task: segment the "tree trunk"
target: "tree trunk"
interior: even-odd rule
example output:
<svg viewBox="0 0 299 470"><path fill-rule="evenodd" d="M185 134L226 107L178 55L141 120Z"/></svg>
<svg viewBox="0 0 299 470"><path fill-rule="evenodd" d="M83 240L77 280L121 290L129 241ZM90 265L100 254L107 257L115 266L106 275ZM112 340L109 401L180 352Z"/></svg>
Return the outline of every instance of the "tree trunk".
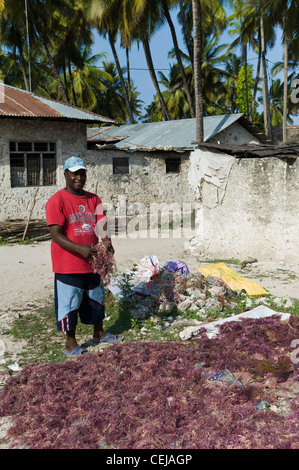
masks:
<svg viewBox="0 0 299 470"><path fill-rule="evenodd" d="M196 138L197 142L203 142L204 140L203 110L203 101L202 78L202 31L201 8L201 4L200 0L192 0L193 20L194 48L194 88L195 94L196 116Z"/></svg>
<svg viewBox="0 0 299 470"><path fill-rule="evenodd" d="M283 19L283 32L284 54L284 81L283 104L283 143L285 144L287 141L287 124L288 106L287 108L288 102L288 48L286 30L286 12L284 12Z"/></svg>
<svg viewBox="0 0 299 470"><path fill-rule="evenodd" d="M47 46L46 40L43 31L38 22L34 12L31 6L31 2L28 2L28 11L29 15L39 37L45 52L52 71L57 82L59 90L63 99L64 103L68 103L68 102L65 90L62 83L58 72L54 62Z"/></svg>
<svg viewBox="0 0 299 470"><path fill-rule="evenodd" d="M268 86L267 75L266 61L265 54L266 54L265 49L264 23L263 16L263 12L261 8L260 15L260 20L261 42L261 49L262 71L263 96L264 108L264 120L265 132L267 136L271 139L272 138L271 125L270 109L269 100Z"/></svg>
<svg viewBox="0 0 299 470"><path fill-rule="evenodd" d="M258 31L259 43L259 48L258 59L256 76L253 93L252 97L251 110L250 118L253 123L253 121L256 97L258 85L260 72L261 56L261 50L260 31L260 27Z"/></svg>
<svg viewBox="0 0 299 470"><path fill-rule="evenodd" d="M132 106L132 98L131 87L130 70L129 50L128 46L126 46L126 47L126 55L127 69L127 73L128 91L128 97L130 105L131 108Z"/></svg>
<svg viewBox="0 0 299 470"><path fill-rule="evenodd" d="M29 80L27 74L26 68L23 51L23 46L21 36L19 29L17 29L16 32L17 42L19 51L20 59L20 64L22 71L25 87L28 92L30 91L30 87Z"/></svg>
<svg viewBox="0 0 299 470"><path fill-rule="evenodd" d="M191 62L192 70L192 72L194 68L193 65L193 56L194 58L193 45L190 36L187 31L186 24L187 21L184 9L183 1L181 0L179 1L180 11L180 21L182 26L182 30L185 44L187 48L189 57Z"/></svg>
<svg viewBox="0 0 299 470"><path fill-rule="evenodd" d="M244 62L245 80L246 99L246 106L247 118L249 115L249 103L248 94L249 96L248 89L248 79L247 60L247 44L246 42L243 46L243 58Z"/></svg>
<svg viewBox="0 0 299 470"><path fill-rule="evenodd" d="M64 83L64 87L66 91L67 99L69 94L68 91L67 77L66 72L66 59L67 58L63 57L61 59L63 62L63 69Z"/></svg>
<svg viewBox="0 0 299 470"><path fill-rule="evenodd" d="M162 4L164 13L170 28L173 42L176 56L179 67L181 73L182 79L186 94L191 116L193 119L195 116L195 112L190 91L188 82L182 62L176 34L175 30L169 11L166 1L162 0Z"/></svg>
<svg viewBox="0 0 299 470"><path fill-rule="evenodd" d="M143 35L142 34L141 38L143 45L144 50L147 63L150 74L152 80L158 96L160 103L164 120L171 120L167 107L162 94L160 90L157 78L155 72L154 68L150 51L149 44L147 38Z"/></svg>
<svg viewBox="0 0 299 470"><path fill-rule="evenodd" d="M72 74L71 63L70 57L68 57L68 68L70 81L71 85L73 100L74 105L77 107L77 99L74 87L74 83Z"/></svg>
<svg viewBox="0 0 299 470"><path fill-rule="evenodd" d="M135 122L130 102L128 94L123 76L115 46L114 42L114 38L111 30L109 28L108 33L109 42L111 47L115 62L118 73L123 91L129 118L131 124L134 124Z"/></svg>

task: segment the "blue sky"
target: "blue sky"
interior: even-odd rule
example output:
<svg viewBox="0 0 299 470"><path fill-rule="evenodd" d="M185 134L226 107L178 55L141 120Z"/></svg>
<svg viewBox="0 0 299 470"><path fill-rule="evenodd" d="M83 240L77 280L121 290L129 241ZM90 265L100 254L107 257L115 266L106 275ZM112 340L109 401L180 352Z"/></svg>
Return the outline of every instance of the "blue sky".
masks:
<svg viewBox="0 0 299 470"><path fill-rule="evenodd" d="M133 45L130 56L131 76L137 89L140 94L139 99L143 101L145 106L149 105L155 94L155 90L150 77L141 43L138 50L137 45ZM168 24L164 24L152 39L150 44L153 61L156 71L161 70L168 77L169 65L175 61L168 58L168 53L173 46L170 30ZM281 31L277 29L277 38L275 47L267 52L268 76L270 82L271 79L271 69L275 62L283 60L283 49L281 43ZM108 61L114 61L111 49L108 41L101 37L96 32L95 37L94 53L106 52ZM184 44L180 33L181 29L177 21L176 15L172 13L172 18L175 25L180 48L185 51ZM121 49L118 44L117 50L121 66L126 67L125 49ZM248 51L248 62L256 66L257 60L257 56L250 48ZM230 43L232 40L232 36L225 32L222 43ZM299 115L294 119L294 124L299 124ZM283 73L274 78L280 78L283 82Z"/></svg>

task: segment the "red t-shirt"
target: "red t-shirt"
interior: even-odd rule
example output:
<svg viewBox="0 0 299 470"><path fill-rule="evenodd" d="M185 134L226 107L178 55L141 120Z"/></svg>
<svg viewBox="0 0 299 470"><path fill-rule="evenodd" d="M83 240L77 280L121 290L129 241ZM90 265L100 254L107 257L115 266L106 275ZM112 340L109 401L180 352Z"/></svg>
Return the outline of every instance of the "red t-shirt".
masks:
<svg viewBox="0 0 299 470"><path fill-rule="evenodd" d="M89 244L96 245L99 240L95 230L97 222L106 218L100 198L95 194L87 192L82 196L73 195L66 190L62 189L53 195L48 201L46 205L46 213L47 225L56 225L63 226L66 237L75 242L81 244ZM52 264L54 273L62 273L66 274L75 273L85 273L93 271L89 260L76 252L65 250L52 240L51 249Z"/></svg>

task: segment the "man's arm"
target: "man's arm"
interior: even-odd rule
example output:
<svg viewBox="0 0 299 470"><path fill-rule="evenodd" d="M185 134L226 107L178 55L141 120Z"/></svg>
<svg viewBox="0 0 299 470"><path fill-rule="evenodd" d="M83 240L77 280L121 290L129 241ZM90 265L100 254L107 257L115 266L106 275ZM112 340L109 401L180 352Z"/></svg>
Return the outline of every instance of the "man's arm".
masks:
<svg viewBox="0 0 299 470"><path fill-rule="evenodd" d="M101 239L103 243L107 243L108 248L106 248L114 254L115 251L112 245L111 237L110 233L109 224L106 219L103 219L103 221L99 221L96 226L96 232L99 238L101 238Z"/></svg>
<svg viewBox="0 0 299 470"><path fill-rule="evenodd" d="M75 252L81 255L86 258L90 258L90 257L98 252L92 245L81 245L72 241L64 235L63 231L63 227L58 225L50 225L49 227L52 240L65 250Z"/></svg>

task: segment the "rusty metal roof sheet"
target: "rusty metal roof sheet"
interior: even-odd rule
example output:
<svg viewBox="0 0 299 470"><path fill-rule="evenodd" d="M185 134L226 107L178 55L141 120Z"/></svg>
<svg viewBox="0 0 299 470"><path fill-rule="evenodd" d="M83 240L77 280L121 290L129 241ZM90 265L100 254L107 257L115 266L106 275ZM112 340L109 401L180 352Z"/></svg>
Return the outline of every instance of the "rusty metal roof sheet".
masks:
<svg viewBox="0 0 299 470"><path fill-rule="evenodd" d="M299 157L299 144L271 145L266 144L254 145L250 144L244 145L230 145L209 143L207 142L205 143L201 143L199 147L205 147L217 151L226 153L240 158L255 157L263 158L264 157L273 157L291 159L295 159Z"/></svg>
<svg viewBox="0 0 299 470"><path fill-rule="evenodd" d="M114 149L120 149L130 151L142 150L147 151L157 151L161 150L168 151L182 151L191 150L196 147L196 119L185 119L179 120L123 125L117 127L105 127L88 129L87 138L88 142L100 145ZM207 141L236 122L238 122L249 131L250 134L260 142L264 142L268 140L261 131L251 124L249 120L242 114L230 114L228 115L221 115L204 117L204 131L205 141Z"/></svg>
<svg viewBox="0 0 299 470"><path fill-rule="evenodd" d="M112 119L69 105L31 93L25 91L2 83L0 90L0 118L15 118L38 119L73 121L72 120L93 124L97 123L114 124L118 125L118 123Z"/></svg>

